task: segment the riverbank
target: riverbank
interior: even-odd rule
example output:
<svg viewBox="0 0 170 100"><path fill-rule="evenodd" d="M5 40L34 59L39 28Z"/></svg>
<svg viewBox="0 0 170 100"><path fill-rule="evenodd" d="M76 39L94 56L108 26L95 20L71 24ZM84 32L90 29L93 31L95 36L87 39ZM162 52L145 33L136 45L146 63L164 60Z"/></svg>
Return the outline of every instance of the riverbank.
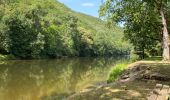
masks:
<svg viewBox="0 0 170 100"><path fill-rule="evenodd" d="M93 87L88 88L81 91L69 97L69 100L104 100L112 100L110 99L119 100L142 100L146 100L146 98L150 92L151 91L153 90L154 86L158 83L170 85L170 62L154 61L138 61L127 66L127 69L115 80L116 81L109 84L103 84L99 86Z"/></svg>

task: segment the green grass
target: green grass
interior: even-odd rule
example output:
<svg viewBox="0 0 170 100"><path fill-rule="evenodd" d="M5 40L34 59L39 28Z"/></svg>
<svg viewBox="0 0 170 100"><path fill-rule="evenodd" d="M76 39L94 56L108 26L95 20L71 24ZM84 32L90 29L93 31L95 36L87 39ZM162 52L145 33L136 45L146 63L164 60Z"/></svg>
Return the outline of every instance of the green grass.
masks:
<svg viewBox="0 0 170 100"><path fill-rule="evenodd" d="M149 57L144 59L144 60L151 61L161 61L162 59L162 57L160 56L152 56L154 57Z"/></svg>
<svg viewBox="0 0 170 100"><path fill-rule="evenodd" d="M109 83L110 83L116 80L122 73L127 67L129 65L126 63L122 64L118 64L115 66L114 67L111 72L107 81Z"/></svg>

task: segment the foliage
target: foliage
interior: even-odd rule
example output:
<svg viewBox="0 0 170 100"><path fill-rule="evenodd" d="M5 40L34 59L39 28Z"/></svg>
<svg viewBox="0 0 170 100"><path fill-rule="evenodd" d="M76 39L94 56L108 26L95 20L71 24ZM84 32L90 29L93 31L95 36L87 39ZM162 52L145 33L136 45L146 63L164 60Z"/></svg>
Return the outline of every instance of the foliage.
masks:
<svg viewBox="0 0 170 100"><path fill-rule="evenodd" d="M1 4L0 5L0 21L0 54L11 54L18 58L23 59L44 58L42 57L49 58L55 58L65 56L109 56L116 55L129 54L131 46L127 43L125 41L121 41L122 37L122 29L115 25L111 29L105 28L105 22L97 18L79 13L73 11L66 7L62 4L55 0L31 0L27 1L23 0L0 0Z"/></svg>
<svg viewBox="0 0 170 100"><path fill-rule="evenodd" d="M110 23L117 21L115 22L120 23L124 23L124 37L132 43L134 47L135 53L139 55L143 58L145 56L150 56L161 55L162 53L162 48L161 50L162 44L161 42L163 41L162 36L162 26L161 17L158 10L160 9L154 5L157 0L106 0L106 2L101 6L100 11L100 15ZM169 19L168 15L170 14L168 10L169 10L168 5L169 5L169 1L168 0L166 5L165 1L166 3L166 0L162 0L164 6L168 6L164 8L166 19ZM166 21L169 22L169 20Z"/></svg>
<svg viewBox="0 0 170 100"><path fill-rule="evenodd" d="M37 17L38 16L31 15L29 15L33 17L32 19L30 16L30 18L24 14L24 15L21 14L16 12L15 15L13 15L7 19L6 24L7 25L9 29L8 32L11 44L10 49L9 49L12 54L18 57L23 58L34 58L34 55L36 59L37 57L43 48L43 37L41 33L39 32L42 32L38 29L40 24L40 23L37 19L35 20L33 19Z"/></svg>

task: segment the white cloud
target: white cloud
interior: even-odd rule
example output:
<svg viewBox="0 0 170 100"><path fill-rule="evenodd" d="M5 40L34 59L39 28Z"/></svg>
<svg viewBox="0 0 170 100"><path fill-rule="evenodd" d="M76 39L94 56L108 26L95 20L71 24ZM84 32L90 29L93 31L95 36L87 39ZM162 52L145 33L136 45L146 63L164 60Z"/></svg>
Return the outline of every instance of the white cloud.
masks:
<svg viewBox="0 0 170 100"><path fill-rule="evenodd" d="M96 5L93 3L83 3L80 5L84 6L89 7L94 7Z"/></svg>

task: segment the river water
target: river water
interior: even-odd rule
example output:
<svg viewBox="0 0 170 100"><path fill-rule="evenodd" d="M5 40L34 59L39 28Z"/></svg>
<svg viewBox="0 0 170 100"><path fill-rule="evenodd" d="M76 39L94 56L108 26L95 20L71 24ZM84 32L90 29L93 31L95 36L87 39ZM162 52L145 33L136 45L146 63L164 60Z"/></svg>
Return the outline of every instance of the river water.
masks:
<svg viewBox="0 0 170 100"><path fill-rule="evenodd" d="M2 62L0 64L0 100L37 100L46 99L49 97L54 97L55 95L56 100L61 100L65 97L71 94L98 83L106 81L108 77L110 71L114 66L116 63L120 63L124 61L126 59L118 58L62 58L64 59L48 60L18 60Z"/></svg>

